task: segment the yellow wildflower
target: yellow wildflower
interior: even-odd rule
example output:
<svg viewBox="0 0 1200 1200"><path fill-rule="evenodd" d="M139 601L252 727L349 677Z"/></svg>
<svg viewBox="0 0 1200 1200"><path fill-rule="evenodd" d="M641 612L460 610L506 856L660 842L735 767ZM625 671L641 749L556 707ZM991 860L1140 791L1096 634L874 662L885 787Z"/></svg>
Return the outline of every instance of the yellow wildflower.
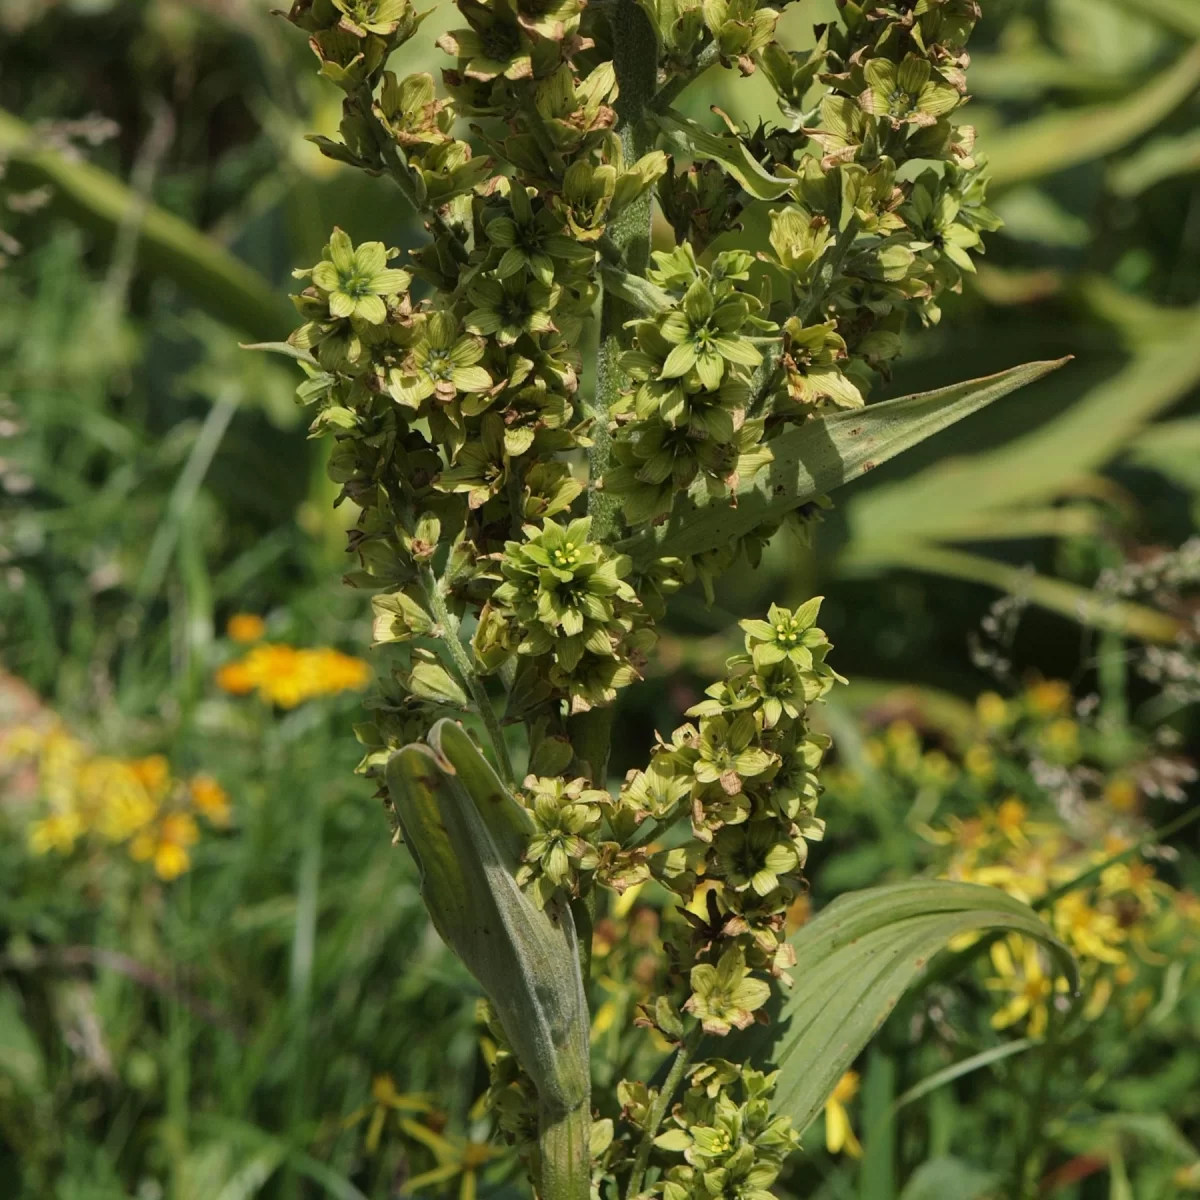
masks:
<svg viewBox="0 0 1200 1200"><path fill-rule="evenodd" d="M459 1177L458 1200L476 1200L479 1172L487 1163L504 1153L502 1148L461 1138L450 1139L411 1119L401 1118L400 1124L405 1133L431 1150L437 1163L433 1169L409 1178L406 1182L406 1191L416 1191L426 1187L445 1184Z"/></svg>
<svg viewBox="0 0 1200 1200"><path fill-rule="evenodd" d="M34 822L30 827L28 833L28 842L31 852L40 856L52 851L65 855L70 854L76 842L84 832L84 824L78 815L73 812L54 813Z"/></svg>
<svg viewBox="0 0 1200 1200"><path fill-rule="evenodd" d="M857 1095L859 1088L859 1075L852 1070L843 1075L826 1101L824 1110L826 1143L827 1149L832 1155L844 1151L856 1159L862 1156L862 1147L854 1133L846 1106Z"/></svg>
<svg viewBox="0 0 1200 1200"><path fill-rule="evenodd" d="M998 807L995 814L996 827L1012 844L1020 846L1029 843L1025 828L1029 809L1015 796L1008 796Z"/></svg>
<svg viewBox="0 0 1200 1200"><path fill-rule="evenodd" d="M1113 809L1122 813L1132 812L1136 808L1138 797L1138 789L1133 780L1126 776L1118 776L1107 782L1104 791L1104 797Z"/></svg>
<svg viewBox="0 0 1200 1200"><path fill-rule="evenodd" d="M964 756L964 765L968 773L978 779L986 781L994 775L995 769L995 763L994 756L990 748L984 743L975 743L968 748Z"/></svg>
<svg viewBox="0 0 1200 1200"><path fill-rule="evenodd" d="M1116 917L1091 905L1083 891L1074 891L1064 896L1053 905L1053 924L1060 937L1069 941L1083 958L1117 965L1125 960L1125 953L1116 947L1125 940L1126 935Z"/></svg>
<svg viewBox="0 0 1200 1200"><path fill-rule="evenodd" d="M245 661L239 661L223 665L216 673L216 683L222 690L234 695L248 695L255 689L257 682L254 672Z"/></svg>
<svg viewBox="0 0 1200 1200"><path fill-rule="evenodd" d="M1084 1019L1088 1021L1094 1021L1105 1011L1113 994L1114 988L1113 980L1106 975L1096 979L1093 983L1083 1010Z"/></svg>
<svg viewBox="0 0 1200 1200"><path fill-rule="evenodd" d="M250 643L258 641L264 636L266 629L265 622L262 617L256 614L244 613L235 613L229 619L226 626L226 634L233 641L239 643Z"/></svg>
<svg viewBox="0 0 1200 1200"><path fill-rule="evenodd" d="M397 1090L394 1080L389 1073L373 1077L371 1088L372 1102L357 1109L343 1120L343 1128L349 1128L360 1122L370 1112L370 1119L365 1142L366 1152L374 1154L378 1149L387 1118L391 1112L421 1114L432 1111L431 1098L426 1094L403 1094Z"/></svg>
<svg viewBox="0 0 1200 1200"><path fill-rule="evenodd" d="M1066 712L1070 702L1071 694L1069 684L1060 680L1043 680L1029 687L1025 693L1025 699L1030 711L1039 716L1049 717Z"/></svg>
<svg viewBox="0 0 1200 1200"><path fill-rule="evenodd" d="M157 781L156 767L138 769L135 764L106 756L99 756L89 761L79 774L78 792L88 812L92 814L93 827L109 840L115 842L123 841L139 832L152 822L159 809L159 797L148 790L145 780Z"/></svg>
<svg viewBox="0 0 1200 1200"><path fill-rule="evenodd" d="M190 865L189 847L199 840L199 830L193 817L186 813L169 813L163 817L157 828L144 830L133 838L129 846L130 855L137 861L152 861L156 874L165 881L171 881L186 872Z"/></svg>
<svg viewBox="0 0 1200 1200"><path fill-rule="evenodd" d="M328 648L298 649L289 645L264 643L255 647L242 659L226 665L217 671L216 682L224 691L240 695L257 690L262 698L283 708L293 708L312 698L348 690L361 690L370 680L370 668L365 661Z"/></svg>
<svg viewBox="0 0 1200 1200"><path fill-rule="evenodd" d="M1079 757L1079 728L1076 722L1065 717L1053 721L1042 731L1039 740L1042 751L1051 761L1064 764L1072 762Z"/></svg>
<svg viewBox="0 0 1200 1200"><path fill-rule="evenodd" d="M129 768L151 797L160 798L170 785L170 772L168 760L164 755L158 754L130 761Z"/></svg>
<svg viewBox="0 0 1200 1200"><path fill-rule="evenodd" d="M1038 1039L1044 1034L1048 1023L1049 1003L1055 990L1054 980L1045 970L1042 957L1035 942L1017 935L1009 935L991 945L990 954L996 976L986 981L991 990L1011 993L1009 1000L992 1015L991 1024L994 1029L1005 1029L1023 1020L1028 1020L1028 1035Z"/></svg>
<svg viewBox="0 0 1200 1200"><path fill-rule="evenodd" d="M988 729L998 729L1007 724L1009 717L1008 705L1004 699L996 693L990 691L980 694L976 701L976 714L981 724Z"/></svg>
<svg viewBox="0 0 1200 1200"><path fill-rule="evenodd" d="M914 727L908 721L898 720L889 725L885 735L887 748L891 753L897 769L908 774L914 773L921 761L921 747L919 737Z"/></svg>
<svg viewBox="0 0 1200 1200"><path fill-rule="evenodd" d="M189 785L189 795L193 805L213 826L224 827L230 823L230 807L228 793L215 779L206 775L198 775L192 779Z"/></svg>

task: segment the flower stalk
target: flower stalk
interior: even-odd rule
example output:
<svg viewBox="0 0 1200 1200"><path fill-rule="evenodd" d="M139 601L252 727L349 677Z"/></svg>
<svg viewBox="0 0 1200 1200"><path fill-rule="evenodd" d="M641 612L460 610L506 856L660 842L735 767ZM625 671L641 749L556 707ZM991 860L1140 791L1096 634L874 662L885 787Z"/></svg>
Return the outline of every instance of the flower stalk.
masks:
<svg viewBox="0 0 1200 1200"><path fill-rule="evenodd" d="M338 137L313 139L330 158L394 181L425 222L430 240L406 253L336 232L293 299L303 321L287 347L306 375L297 397L314 410L312 431L335 439L330 472L358 510L349 583L373 590L374 639L388 663L358 734L368 749L359 770L381 780L418 869L432 922L487 995L487 1110L544 1199L585 1200L593 1191L676 1200L766 1196L800 1135L772 1103L777 1076L739 1059L737 1035L759 1021L796 960L787 932L811 843L821 839L819 768L829 740L809 727L809 712L837 683L816 599L742 622L743 648L670 736L658 735L644 766L608 788L615 711L624 690L642 680L672 595L697 584L711 603L720 575L755 565L782 524L809 538L826 499L767 471L806 458L790 441L812 431L828 459L834 413L859 409L889 372L909 318L932 324L993 227L971 129L950 119L965 98L966 41L979 14L974 0L869 8L847 3L810 52L793 53L774 38L779 13L749 0L547 0L455 0L459 19L437 42L451 60L441 79L388 69L422 19L408 0L296 0L288 17L307 33L323 76L346 94ZM588 1060L592 941L648 882L665 901L635 1024L678 1048L660 1090L629 1077L593 1097ZM717 64L764 75L780 99L781 123L746 129L722 117L701 125L671 107L687 86ZM486 684L496 676L506 692L505 727L523 728L527 775L519 779ZM946 421L917 405L887 412L911 443ZM455 719L477 710L499 769L494 772ZM734 238L751 210L771 232L762 246ZM771 480L770 506L738 505L738 496ZM729 1045L731 1058L697 1058L703 1039ZM652 251L653 220L672 234Z"/></svg>

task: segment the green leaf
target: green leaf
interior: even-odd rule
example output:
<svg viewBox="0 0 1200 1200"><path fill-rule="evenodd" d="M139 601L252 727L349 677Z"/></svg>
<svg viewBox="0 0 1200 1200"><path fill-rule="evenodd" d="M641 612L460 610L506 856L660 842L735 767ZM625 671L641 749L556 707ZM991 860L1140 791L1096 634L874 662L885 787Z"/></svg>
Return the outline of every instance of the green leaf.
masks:
<svg viewBox="0 0 1200 1200"><path fill-rule="evenodd" d="M1158 137L1124 158L1112 167L1108 177L1109 185L1118 196L1131 197L1137 196L1164 179L1200 171L1200 129L1194 129L1182 134Z"/></svg>
<svg viewBox="0 0 1200 1200"><path fill-rule="evenodd" d="M756 1028L748 1037L755 1061L768 1061L781 1070L775 1101L777 1111L790 1116L801 1131L819 1114L840 1078L935 955L962 934L992 930L1014 931L1036 938L1051 947L1074 982L1076 969L1069 953L1032 909L995 888L936 880L918 880L845 894L789 939L802 967L774 1025Z"/></svg>
<svg viewBox="0 0 1200 1200"><path fill-rule="evenodd" d="M956 1200L981 1200L992 1195L999 1181L997 1177L965 1161L954 1158L939 1158L926 1161L915 1171L901 1194L900 1200L946 1200L950 1196Z"/></svg>
<svg viewBox="0 0 1200 1200"><path fill-rule="evenodd" d="M1053 420L985 454L961 457L938 465L911 479L880 487L850 501L846 511L857 561L892 546L898 538L968 540L981 515L1057 499L1067 485L1106 463L1128 445L1151 417L1189 393L1200 381L1200 310L1192 309L1187 322L1170 341L1152 346ZM983 538L995 537L993 525L981 531Z"/></svg>
<svg viewBox="0 0 1200 1200"><path fill-rule="evenodd" d="M1113 104L1090 106L1050 114L990 137L987 148L990 179L996 188L1055 173L1116 151L1154 127L1200 87L1200 44L1183 55L1180 60L1130 97Z"/></svg>
<svg viewBox="0 0 1200 1200"><path fill-rule="evenodd" d="M22 1015L20 993L10 986L0 986L0 1079L6 1079L16 1090L32 1097L44 1089L45 1066L41 1051Z"/></svg>
<svg viewBox="0 0 1200 1200"><path fill-rule="evenodd" d="M178 217L152 204L145 204L138 227L137 256L145 266L174 280L199 307L226 323L243 329L255 337L268 341L285 335L296 321L291 305L260 275L217 242ZM7 160L6 185L15 190L47 184L53 188L52 204L82 225L112 239L145 200L118 179L94 165L67 157L18 119L0 109L0 155Z"/></svg>
<svg viewBox="0 0 1200 1200"><path fill-rule="evenodd" d="M287 342L261 342L257 343L239 343L239 349L278 354L319 368L319 362L309 351L295 346Z"/></svg>
<svg viewBox="0 0 1200 1200"><path fill-rule="evenodd" d="M700 554L738 538L766 523L781 520L788 512L860 476L885 461L1005 395L1062 366L1068 359L1030 363L998 374L940 389L814 419L770 442L774 462L739 487L736 508L723 499L710 500L698 484L678 502L665 522L621 542L620 549L632 557L636 566L645 567L661 556Z"/></svg>
<svg viewBox="0 0 1200 1200"><path fill-rule="evenodd" d="M530 818L511 796L461 727L445 719L434 725L426 744L409 744L391 757L386 771L387 785L406 841L420 870L422 893L438 933L464 963L489 997L518 1058L536 1085L544 1106L560 1114L586 1109L589 1094L588 1015L581 977L574 923L567 905L553 898L540 910L519 888L514 878L533 826Z"/></svg>
<svg viewBox="0 0 1200 1200"><path fill-rule="evenodd" d="M746 191L757 199L765 201L777 199L787 193L791 185L791 181L773 176L751 155L741 139L730 134L714 134L693 121L673 111L658 115L654 118L666 135L676 153L691 157L715 161L737 180Z"/></svg>
<svg viewBox="0 0 1200 1200"><path fill-rule="evenodd" d="M891 1115L951 1082L998 1062L1025 1052L1044 1043L1032 1038L1024 1038L1013 1041L1005 1042L955 1063L928 1076L896 1098L891 1107Z"/></svg>
<svg viewBox="0 0 1200 1200"><path fill-rule="evenodd" d="M1086 625L1153 642L1168 643L1174 641L1185 628L1180 619L1146 606L1114 599L1067 581L1040 575L1016 566L949 547L900 539L885 554L880 548L871 559L872 570L891 565L925 571L951 578L984 584L1017 596ZM855 558L842 560L842 566L861 565L860 560Z"/></svg>
<svg viewBox="0 0 1200 1200"><path fill-rule="evenodd" d="M1118 4L1141 17L1152 16L1168 27L1196 39L1200 39L1200 6L1196 5L1195 0L1115 0Z"/></svg>
<svg viewBox="0 0 1200 1200"><path fill-rule="evenodd" d="M601 262L599 268L602 281L606 289L645 315L651 316L668 311L675 306L675 301L669 293L639 276L634 275L610 263Z"/></svg>

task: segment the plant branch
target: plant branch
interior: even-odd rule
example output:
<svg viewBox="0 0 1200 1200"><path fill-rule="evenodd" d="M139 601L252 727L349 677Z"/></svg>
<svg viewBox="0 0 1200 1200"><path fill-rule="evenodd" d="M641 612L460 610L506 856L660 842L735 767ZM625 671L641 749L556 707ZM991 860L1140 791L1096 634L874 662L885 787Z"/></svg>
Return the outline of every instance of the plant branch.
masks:
<svg viewBox="0 0 1200 1200"><path fill-rule="evenodd" d="M437 211L428 207L418 196L407 166L399 160L396 145L374 112L372 92L364 85L353 100L361 117L370 129L386 172L396 185L416 215L425 220L437 233L446 235L457 243L458 237L454 230Z"/></svg>
<svg viewBox="0 0 1200 1200"><path fill-rule="evenodd" d="M683 1079L703 1035L703 1029L698 1023L685 1037L678 1050L662 1088L650 1108L643 1136L636 1153L627 1191L627 1200L631 1200L640 1194L649 1159L658 1130Z"/></svg>
<svg viewBox="0 0 1200 1200"><path fill-rule="evenodd" d="M509 787L516 788L516 779L502 729L494 708L472 660L459 635L459 622L446 604L440 581L427 563L420 570L420 580L427 604L434 619L443 631L443 639L448 648L455 667L473 699L483 721L495 754L502 779Z"/></svg>
<svg viewBox="0 0 1200 1200"><path fill-rule="evenodd" d="M664 84L654 95L650 105L654 112L664 112L671 107L673 101L703 74L720 61L720 50L718 44L714 41L704 48L697 57L690 72L677 75Z"/></svg>
<svg viewBox="0 0 1200 1200"><path fill-rule="evenodd" d="M626 160L631 163L651 149L656 134L647 118L647 108L654 95L657 69L657 37L645 13L634 0L615 0L610 18L613 42L613 60L619 87L617 109L620 120L620 135ZM588 414L593 419L592 444L589 454L590 487L587 508L593 519L591 535L596 542L610 540L618 525L619 507L617 500L597 488L611 463L612 441L608 416L620 393L619 358L624 349L623 326L635 313L606 286L603 294L595 395ZM649 191L615 217L608 230L608 240L631 275L642 276L649 257L652 197Z"/></svg>

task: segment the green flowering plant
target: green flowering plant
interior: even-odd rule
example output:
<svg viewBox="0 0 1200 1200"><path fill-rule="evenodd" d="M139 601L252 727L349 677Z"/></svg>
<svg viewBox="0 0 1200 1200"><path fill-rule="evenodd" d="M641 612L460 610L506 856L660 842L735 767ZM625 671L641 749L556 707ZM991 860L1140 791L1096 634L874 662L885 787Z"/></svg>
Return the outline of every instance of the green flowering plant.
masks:
<svg viewBox="0 0 1200 1200"><path fill-rule="evenodd" d="M767 1072L746 1036L771 1023L798 959L787 921L805 885L809 843L823 837L818 770L830 740L810 727L809 712L839 683L819 621L820 598L743 623L744 647L681 725L616 787L607 775L614 706L643 676L671 595L758 557L784 524L808 537L830 490L1058 364L1034 364L925 395L866 405L888 376L909 319L931 324L996 221L985 205L985 161L955 114L965 101L966 40L980 13L974 0L907 0L875 7L846 0L811 52L797 55L775 40L776 10L739 2L456 0L464 23L438 41L450 58L439 97L428 74L398 77L386 66L422 19L404 0L296 0L288 18L307 32L323 74L345 94L339 139L314 139L328 156L394 181L429 233L404 255L336 233L294 300L303 322L284 349L301 362L314 434L333 434L330 473L357 510L348 583L373 590L374 640L392 658L359 737L418 867L432 922L486 991L487 1107L543 1197L765 1197L806 1124L910 977L870 992L873 1018L797 1064L786 1040ZM644 1035L627 1075L593 1091L588 1057L593 930L634 887L662 896L661 968L633 1023ZM673 108L675 97L716 64L763 74L780 96L777 127L701 126ZM866 899L872 931L901 919L918 923L923 960L954 933L1027 921L978 890L906 908ZM821 937L818 918L803 967L808 988L845 948ZM771 233L760 254L733 247L742 214L758 209ZM670 227L669 244L651 244L655 209Z"/></svg>

